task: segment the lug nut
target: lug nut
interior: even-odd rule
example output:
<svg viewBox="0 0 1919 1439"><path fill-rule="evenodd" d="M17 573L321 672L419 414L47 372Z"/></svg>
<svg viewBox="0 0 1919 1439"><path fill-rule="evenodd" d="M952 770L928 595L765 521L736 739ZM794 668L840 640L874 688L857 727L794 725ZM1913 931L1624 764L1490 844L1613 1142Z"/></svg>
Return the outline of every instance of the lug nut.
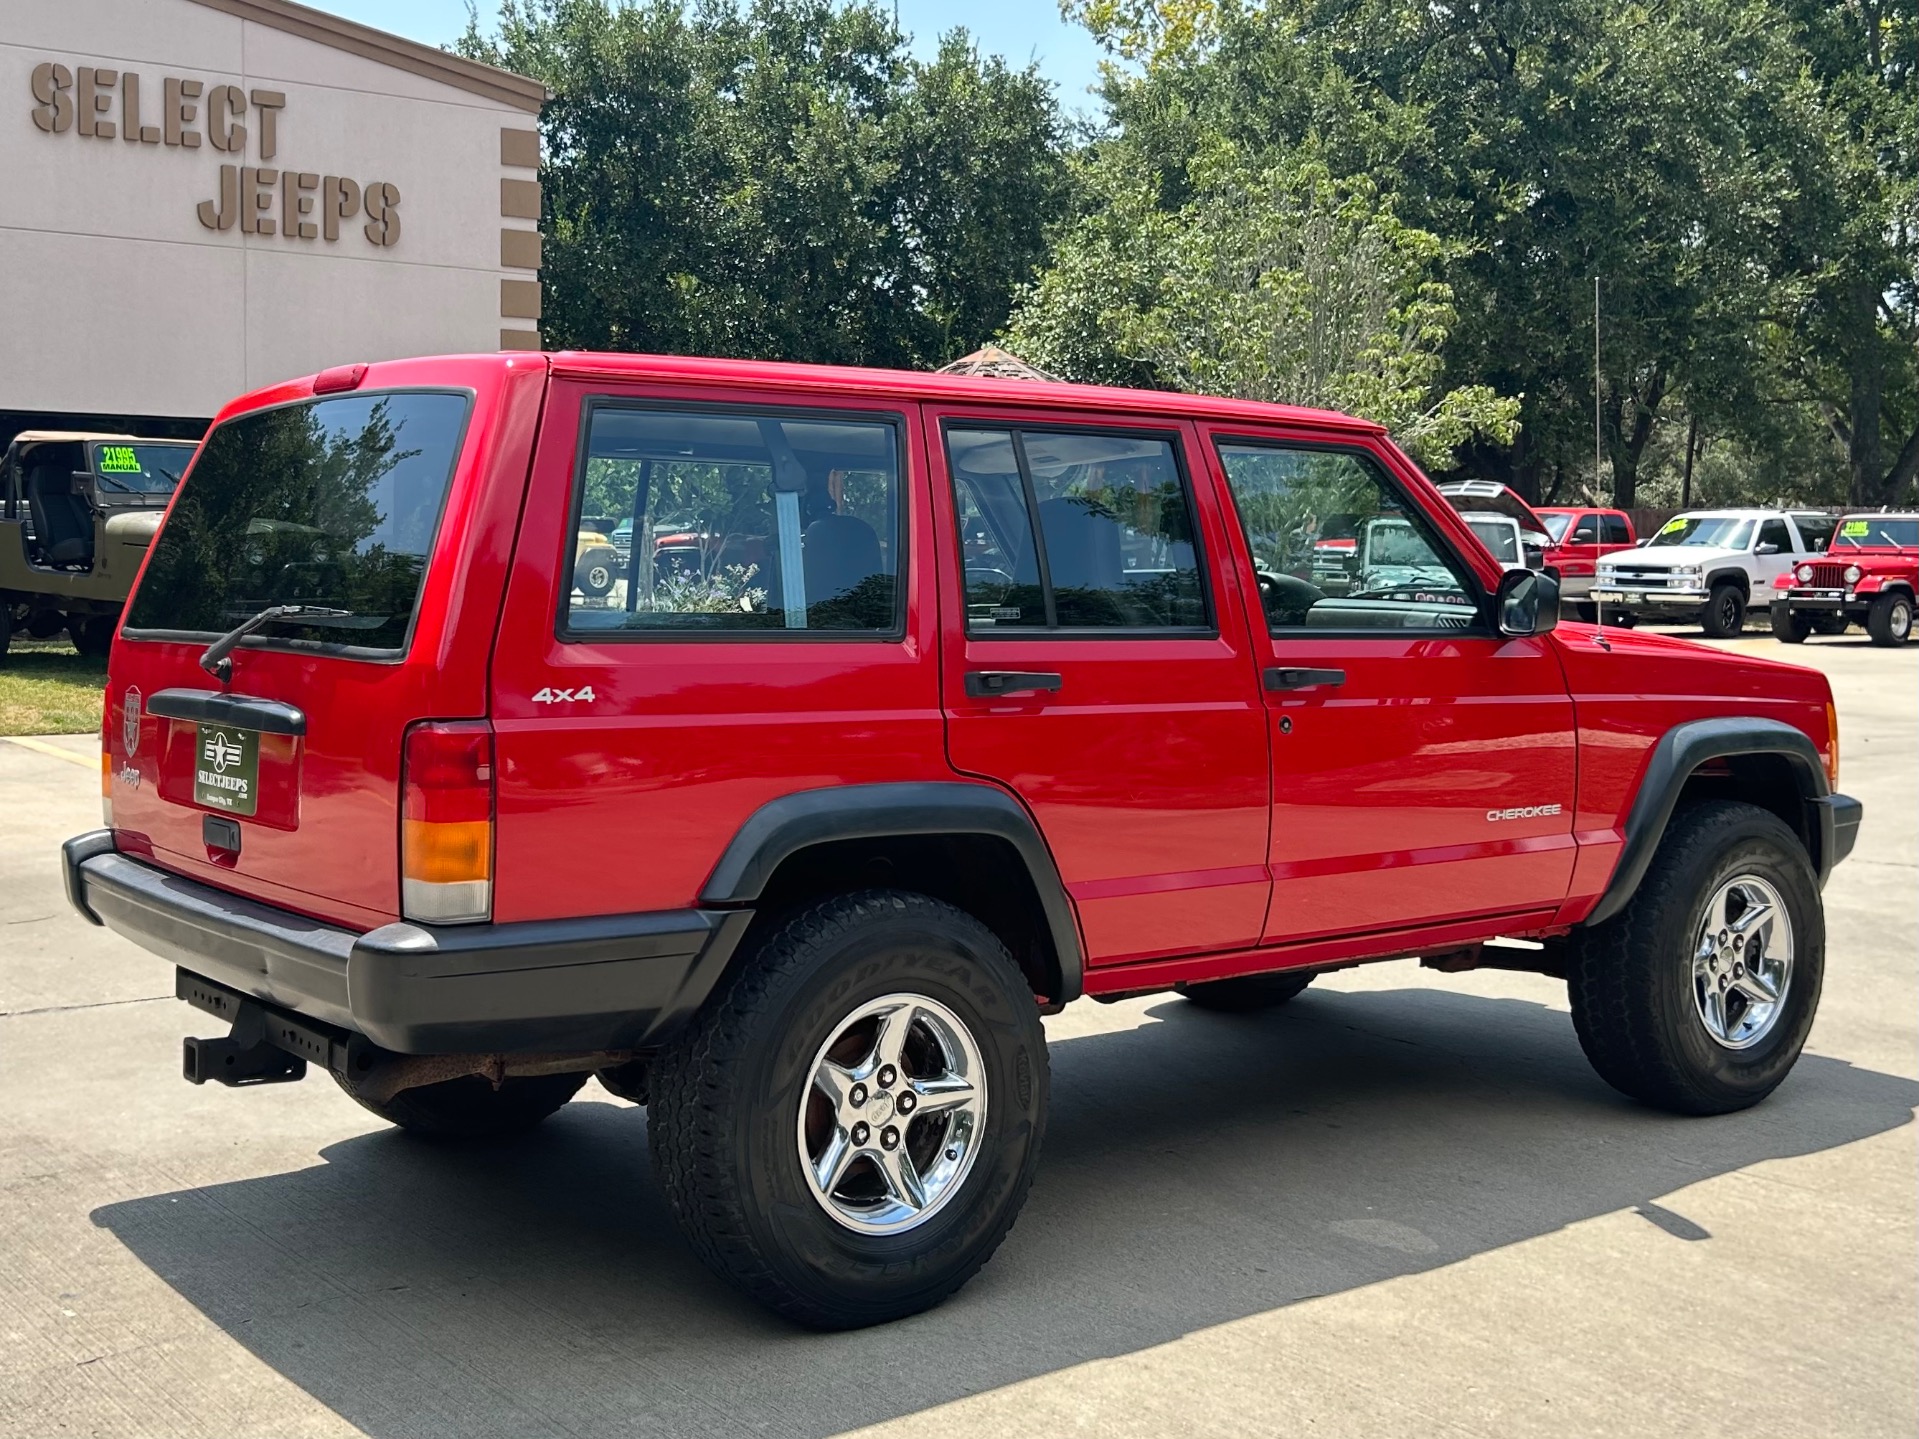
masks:
<svg viewBox="0 0 1919 1439"><path fill-rule="evenodd" d="M899 1131L894 1126L887 1126L882 1132L880 1136L882 1147L890 1151L896 1148L900 1141Z"/></svg>
<svg viewBox="0 0 1919 1439"><path fill-rule="evenodd" d="M911 1091L904 1091L896 1098L896 1106L897 1112L903 1115L911 1113L917 1102Z"/></svg>
<svg viewBox="0 0 1919 1439"><path fill-rule="evenodd" d="M855 1107L863 1106L867 1102L868 1093L864 1085L856 1084L851 1089L848 1096L849 1103Z"/></svg>
<svg viewBox="0 0 1919 1439"><path fill-rule="evenodd" d="M850 1137L854 1145L861 1146L866 1144L870 1135L870 1128L866 1123L861 1122L854 1125L851 1131Z"/></svg>
<svg viewBox="0 0 1919 1439"><path fill-rule="evenodd" d="M876 1078L881 1088L890 1088L897 1078L896 1070L891 1065L881 1067Z"/></svg>

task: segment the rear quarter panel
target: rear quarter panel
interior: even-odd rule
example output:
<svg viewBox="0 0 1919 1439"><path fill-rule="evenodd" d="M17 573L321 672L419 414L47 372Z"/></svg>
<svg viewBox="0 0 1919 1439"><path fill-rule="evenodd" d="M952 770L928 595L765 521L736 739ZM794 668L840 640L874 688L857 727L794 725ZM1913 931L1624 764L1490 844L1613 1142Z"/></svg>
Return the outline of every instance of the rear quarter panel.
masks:
<svg viewBox="0 0 1919 1439"><path fill-rule="evenodd" d="M1720 717L1755 717L1783 722L1803 731L1823 753L1832 742L1827 708L1831 692L1824 675L1803 667L1722 651L1684 639L1566 622L1554 631L1574 705L1580 763L1574 829L1580 848L1568 899L1559 922L1575 923L1590 910L1609 882L1623 848L1624 826L1657 742L1671 728L1692 720Z"/></svg>

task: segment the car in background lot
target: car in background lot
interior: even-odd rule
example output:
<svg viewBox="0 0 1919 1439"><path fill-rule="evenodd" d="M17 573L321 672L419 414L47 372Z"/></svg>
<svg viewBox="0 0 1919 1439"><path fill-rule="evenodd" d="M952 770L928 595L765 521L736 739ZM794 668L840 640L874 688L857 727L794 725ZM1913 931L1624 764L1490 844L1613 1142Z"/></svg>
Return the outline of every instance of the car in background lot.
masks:
<svg viewBox="0 0 1919 1439"><path fill-rule="evenodd" d="M1601 616L1674 623L1697 622L1709 637L1729 637L1742 631L1749 605L1769 603L1776 578L1824 549L1836 522L1835 516L1813 511L1754 509L1693 510L1669 520L1638 549L1601 558L1591 595Z"/></svg>
<svg viewBox="0 0 1919 1439"><path fill-rule="evenodd" d="M1769 614L1774 635L1785 643L1802 643L1813 633L1841 634L1851 622L1864 626L1875 645L1898 647L1910 639L1919 584L1919 512L1846 515L1838 523L1824 555L1801 562L1779 578Z"/></svg>
<svg viewBox="0 0 1919 1439"><path fill-rule="evenodd" d="M1495 514L1511 520L1518 528L1521 544L1519 561L1515 563L1502 559L1502 564L1539 570L1547 569L1547 552L1551 544L1551 534L1536 512L1510 486L1494 481L1471 480L1446 482L1437 486L1439 492L1460 514L1476 518Z"/></svg>
<svg viewBox="0 0 1919 1439"><path fill-rule="evenodd" d="M1573 1030L1601 1077L1641 1103L1696 1116L1751 1107L1787 1078L1814 1021L1824 964L1823 881L1852 848L1863 807L1838 791L1839 732L1830 686L1820 672L1658 637L1560 625L1553 577L1501 566L1379 425L1339 415L1212 397L942 375L646 356L501 353L350 366L244 397L221 412L152 550L109 663L102 744L104 826L66 843L66 890L76 908L174 966L177 996L232 1028L183 1046L189 1080L270 1085L320 1067L372 1114L421 1136L501 1136L538 1125L589 1080L649 1108L646 1141L669 1212L714 1272L801 1323L848 1329L924 1311L964 1285L1007 1236L1036 1173L1050 1101L1044 1016L1079 998L1167 992L1236 1014L1291 1002L1323 971L1419 954L1437 972L1517 966L1567 981ZM636 536L692 511L726 515L705 568L610 605L577 592L578 523L590 483L598 515L633 514ZM1337 595L1315 585L1314 540L1329 529L1364 537L1355 583ZM1192 1024L1165 1041L1211 1045L1216 1026ZM543 1154L505 1149L474 1176Z"/></svg>
<svg viewBox="0 0 1919 1439"><path fill-rule="evenodd" d="M1624 511L1614 509L1552 506L1536 510L1552 541L1544 556L1547 567L1558 575L1563 599L1583 621L1596 618L1590 596L1601 558L1637 547L1637 537L1632 518Z"/></svg>
<svg viewBox="0 0 1919 1439"><path fill-rule="evenodd" d="M147 439L107 432L28 431L13 438L0 463L0 656L16 630L44 640L66 629L80 653L100 658L109 650L118 616L168 502L196 452L196 441Z"/></svg>

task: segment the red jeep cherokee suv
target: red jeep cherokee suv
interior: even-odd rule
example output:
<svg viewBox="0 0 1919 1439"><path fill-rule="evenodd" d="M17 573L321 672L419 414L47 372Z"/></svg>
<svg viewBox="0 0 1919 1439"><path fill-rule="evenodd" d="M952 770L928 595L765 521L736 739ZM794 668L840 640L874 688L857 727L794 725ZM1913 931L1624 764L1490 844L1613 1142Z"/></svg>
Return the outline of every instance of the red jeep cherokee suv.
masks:
<svg viewBox="0 0 1919 1439"><path fill-rule="evenodd" d="M1821 675L1649 636L1561 625L1550 577L1502 569L1379 427L1337 415L1217 399L933 375L614 355L426 358L330 371L238 400L217 418L152 547L111 658L102 766L108 825L65 846L73 904L177 966L177 994L232 1028L185 1044L186 1077L238 1085L299 1078L313 1062L375 1114L420 1134L482 1136L534 1125L594 1076L648 1110L656 1172L692 1245L720 1275L806 1324L858 1326L929 1307L975 1273L1009 1230L1035 1173L1048 1106L1044 1016L1074 999L1173 990L1205 1008L1242 1012L1289 1001L1322 969L1413 955L1442 970L1517 964L1567 978L1578 1039L1608 1082L1648 1104L1699 1115L1751 1106L1785 1078L1812 1024L1825 956L1820 884L1853 845L1861 806L1834 791L1838 736ZM626 521L632 540L608 593L575 589L576 535ZM1339 553L1319 545L1328 529L1370 541Z"/></svg>

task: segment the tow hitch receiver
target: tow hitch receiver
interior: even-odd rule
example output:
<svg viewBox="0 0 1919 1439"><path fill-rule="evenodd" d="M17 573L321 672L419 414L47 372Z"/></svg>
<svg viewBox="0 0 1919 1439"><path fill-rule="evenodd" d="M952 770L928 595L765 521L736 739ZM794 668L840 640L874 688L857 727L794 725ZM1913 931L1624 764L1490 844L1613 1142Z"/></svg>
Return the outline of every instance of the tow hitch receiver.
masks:
<svg viewBox="0 0 1919 1439"><path fill-rule="evenodd" d="M222 1038L187 1037L183 1041L183 1071L185 1079L197 1085L211 1080L229 1086L292 1082L305 1078L306 1061L275 1046L264 1038L264 1016L256 1006L244 1007L230 1036Z"/></svg>

